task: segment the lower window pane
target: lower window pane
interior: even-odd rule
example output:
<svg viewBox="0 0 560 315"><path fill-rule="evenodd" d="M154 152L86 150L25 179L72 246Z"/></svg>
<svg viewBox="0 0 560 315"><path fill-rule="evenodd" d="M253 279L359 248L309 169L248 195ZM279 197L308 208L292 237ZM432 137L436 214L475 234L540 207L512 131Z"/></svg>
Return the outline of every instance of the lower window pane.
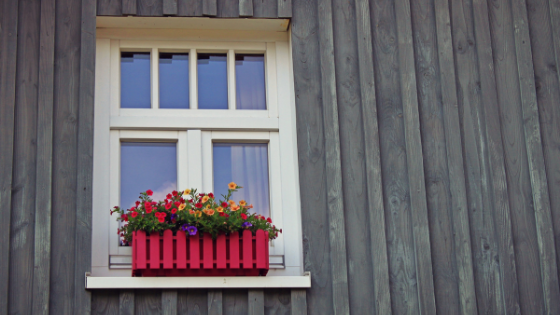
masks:
<svg viewBox="0 0 560 315"><path fill-rule="evenodd" d="M131 208L139 198L139 193L150 189L153 191L152 200L157 201L165 199L165 195L171 191L177 188L177 156L175 143L152 143L130 142L121 142L121 172L120 195L120 207L127 209Z"/></svg>
<svg viewBox="0 0 560 315"><path fill-rule="evenodd" d="M270 215L268 166L268 144L250 144L228 143L215 143L213 146L213 173L214 193L219 200L222 194L227 194L228 184L233 181L238 185L244 187L232 195L232 200L237 201L244 200L255 207L249 211L269 217Z"/></svg>

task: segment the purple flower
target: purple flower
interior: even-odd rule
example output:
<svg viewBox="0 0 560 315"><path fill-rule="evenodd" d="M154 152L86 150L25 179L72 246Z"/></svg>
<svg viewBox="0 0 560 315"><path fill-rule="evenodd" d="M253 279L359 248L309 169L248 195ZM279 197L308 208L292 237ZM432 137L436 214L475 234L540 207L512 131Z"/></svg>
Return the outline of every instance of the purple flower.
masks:
<svg viewBox="0 0 560 315"><path fill-rule="evenodd" d="M187 230L189 234L189 235L193 236L191 235L196 235L197 231L197 228L194 226L190 226L186 228L188 229Z"/></svg>
<svg viewBox="0 0 560 315"><path fill-rule="evenodd" d="M253 225L249 222L244 222L242 225L243 228L247 228L252 226Z"/></svg>
<svg viewBox="0 0 560 315"><path fill-rule="evenodd" d="M171 216L171 220L173 220L177 218L177 215L176 214L172 214Z"/></svg>
<svg viewBox="0 0 560 315"><path fill-rule="evenodd" d="M184 224L181 226L181 230L186 231L189 226L187 225L189 224Z"/></svg>

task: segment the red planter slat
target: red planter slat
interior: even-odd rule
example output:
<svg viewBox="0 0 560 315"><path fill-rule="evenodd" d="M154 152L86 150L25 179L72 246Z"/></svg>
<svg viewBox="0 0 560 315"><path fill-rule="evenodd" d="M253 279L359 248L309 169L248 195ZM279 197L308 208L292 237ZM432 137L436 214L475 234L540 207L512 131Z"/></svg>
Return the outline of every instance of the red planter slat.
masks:
<svg viewBox="0 0 560 315"><path fill-rule="evenodd" d="M174 237L171 230L165 230L162 238L157 232L147 236L145 232L139 231L133 233L133 276L263 276L267 274L269 267L269 255L268 250L269 244L268 233L259 229L254 237L249 230L244 230L241 236L236 232L229 235L220 234L216 240L212 240L210 234L206 234L201 237L197 234L193 236L187 235L182 231L178 231Z"/></svg>

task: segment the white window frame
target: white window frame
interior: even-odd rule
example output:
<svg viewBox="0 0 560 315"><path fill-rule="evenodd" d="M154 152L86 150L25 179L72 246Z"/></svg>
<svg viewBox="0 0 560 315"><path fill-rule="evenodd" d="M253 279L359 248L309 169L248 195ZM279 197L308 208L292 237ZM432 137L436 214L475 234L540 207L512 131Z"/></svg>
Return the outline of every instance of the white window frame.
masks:
<svg viewBox="0 0 560 315"><path fill-rule="evenodd" d="M295 104L290 45L289 40L271 36L272 40L248 41L231 41L231 31L224 31L206 41L176 40L150 40L97 38L94 143L92 276L130 276L130 248L118 246L117 219L108 215L111 207L120 203L120 143L132 141L145 142L177 142L177 184L179 189L194 187L206 192L213 191L212 144L217 142L246 143L268 143L271 216L276 226L283 229L283 233L270 244L271 268L269 275L288 276L303 275L303 260L301 226L301 216L297 161L297 150L295 120ZM121 51L151 51L151 75L158 79L159 61L159 52L189 52L190 92L190 109L158 109L158 80L151 79L152 109L120 109L120 56ZM228 110L199 110L197 104L197 52L213 52L228 53ZM265 53L266 98L267 110L235 110L235 53Z"/></svg>

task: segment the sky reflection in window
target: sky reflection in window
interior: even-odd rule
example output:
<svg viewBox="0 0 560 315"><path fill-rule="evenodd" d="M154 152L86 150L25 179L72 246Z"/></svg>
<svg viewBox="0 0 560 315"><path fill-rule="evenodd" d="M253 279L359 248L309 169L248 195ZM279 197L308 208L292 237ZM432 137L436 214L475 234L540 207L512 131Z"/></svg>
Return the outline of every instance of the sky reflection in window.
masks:
<svg viewBox="0 0 560 315"><path fill-rule="evenodd" d="M159 60L159 107L169 109L189 109L189 63L188 54L184 53L160 53Z"/></svg>
<svg viewBox="0 0 560 315"><path fill-rule="evenodd" d="M261 110L266 110L265 78L264 55L250 55L236 54L235 59L236 89L236 109Z"/></svg>
<svg viewBox="0 0 560 315"><path fill-rule="evenodd" d="M227 54L198 54L197 66L198 76L198 109L228 109L227 71Z"/></svg>
<svg viewBox="0 0 560 315"><path fill-rule="evenodd" d="M150 70L150 53L122 52L121 55L121 108L151 108L151 93Z"/></svg>

